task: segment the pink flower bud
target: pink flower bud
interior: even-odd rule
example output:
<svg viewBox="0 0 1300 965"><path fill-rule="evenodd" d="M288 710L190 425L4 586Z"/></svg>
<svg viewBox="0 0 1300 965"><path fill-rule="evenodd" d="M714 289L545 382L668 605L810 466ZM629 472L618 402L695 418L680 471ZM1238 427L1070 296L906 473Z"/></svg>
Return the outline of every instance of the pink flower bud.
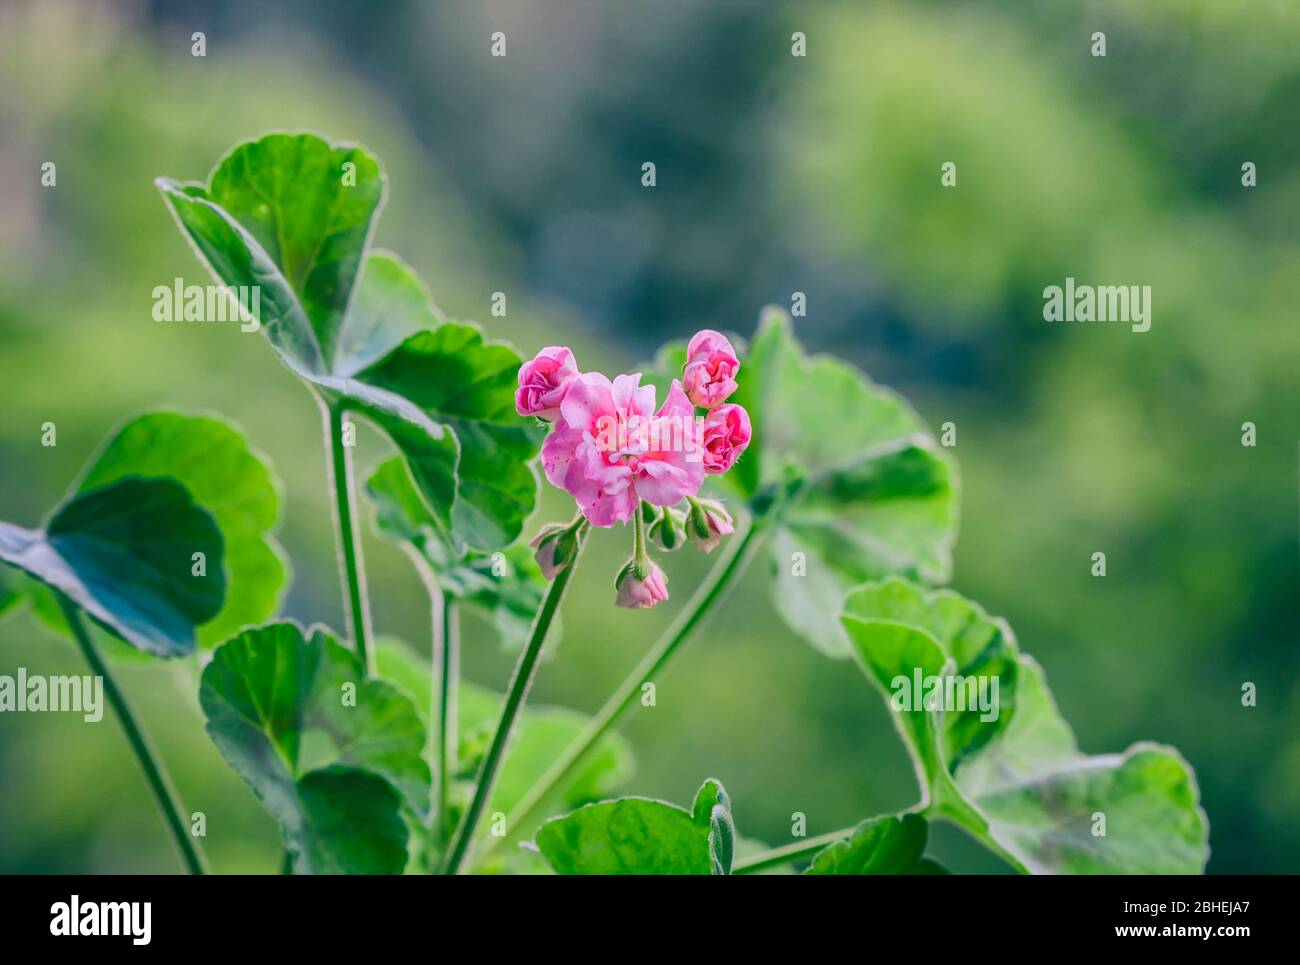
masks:
<svg viewBox="0 0 1300 965"><path fill-rule="evenodd" d="M637 567L634 563L626 566L619 579L616 606L633 609L650 608L668 599L665 574L658 565L646 560L647 569L643 580L637 576Z"/></svg>
<svg viewBox="0 0 1300 965"><path fill-rule="evenodd" d="M710 411L704 421L702 437L704 471L711 474L720 474L730 469L749 444L751 437L751 427L748 414L742 406L734 404L724 404Z"/></svg>
<svg viewBox="0 0 1300 965"><path fill-rule="evenodd" d="M682 380L687 396L695 406L712 409L726 400L737 388L735 378L739 368L739 362L732 345L726 337L714 330L702 330L691 339L687 351L687 359Z"/></svg>
<svg viewBox="0 0 1300 965"><path fill-rule="evenodd" d="M548 421L553 421L559 416L561 403L569 385L579 374L571 350L561 346L549 346L540 350L535 357L521 366L518 375L518 388L515 398L517 412L522 416L534 415Z"/></svg>
<svg viewBox="0 0 1300 965"><path fill-rule="evenodd" d="M687 524L687 533L692 542L700 549L707 553L716 548L724 537L734 533L734 520L721 504L710 500L702 500L693 506Z"/></svg>
<svg viewBox="0 0 1300 965"><path fill-rule="evenodd" d="M557 524L552 524L543 528L529 544L536 549L535 559L545 579L552 580L572 561L573 541L568 527Z"/></svg>

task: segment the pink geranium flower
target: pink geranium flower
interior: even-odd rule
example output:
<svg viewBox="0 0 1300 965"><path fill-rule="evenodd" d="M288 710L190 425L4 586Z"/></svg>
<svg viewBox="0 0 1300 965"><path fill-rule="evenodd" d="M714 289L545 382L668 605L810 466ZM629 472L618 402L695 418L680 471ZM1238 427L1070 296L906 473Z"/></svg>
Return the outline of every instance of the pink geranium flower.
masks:
<svg viewBox="0 0 1300 965"><path fill-rule="evenodd" d="M560 418L542 446L542 462L548 481L572 494L585 517L595 526L605 527L630 520L642 500L657 506L672 506L697 492L702 484L705 466L693 408L678 382L674 381L663 405L656 411L654 386L640 386L640 374L620 375L612 383L601 373L586 373L571 381L560 405Z"/></svg>
<svg viewBox="0 0 1300 965"><path fill-rule="evenodd" d="M695 405L711 409L725 401L737 388L736 376L739 369L739 362L733 347L726 337L714 330L702 330L691 339L687 351L687 361L684 369L683 383L686 394Z"/></svg>
<svg viewBox="0 0 1300 965"><path fill-rule="evenodd" d="M725 404L710 411L704 421L702 442L704 451L703 461L705 470L711 474L720 474L730 469L749 444L751 437L751 425L747 411L741 405Z"/></svg>
<svg viewBox="0 0 1300 965"><path fill-rule="evenodd" d="M534 358L521 366L518 375L518 387L515 398L517 412L522 416L535 415L547 421L554 421L559 415L561 402L569 385L579 374L571 349L561 346L549 346L540 350Z"/></svg>

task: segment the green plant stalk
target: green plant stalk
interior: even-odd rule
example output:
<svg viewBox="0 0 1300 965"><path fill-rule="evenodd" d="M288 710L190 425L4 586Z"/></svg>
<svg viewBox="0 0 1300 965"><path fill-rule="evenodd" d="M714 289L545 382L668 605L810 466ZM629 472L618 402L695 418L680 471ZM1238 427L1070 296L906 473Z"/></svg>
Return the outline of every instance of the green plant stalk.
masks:
<svg viewBox="0 0 1300 965"><path fill-rule="evenodd" d="M641 570L643 562L648 562L645 540L645 524L642 512L642 508L639 503L634 514L634 540L633 559L634 563L632 576L638 579L644 579L648 572L643 574Z"/></svg>
<svg viewBox="0 0 1300 965"><path fill-rule="evenodd" d="M414 543L402 543L418 574L431 600L432 645L431 649L432 683L430 696L432 736L436 758L436 799L432 802L437 823L435 827L440 842L446 846L453 832L450 808L450 794L451 780L457 769L457 697L459 686L459 627L454 601L446 596L433 570Z"/></svg>
<svg viewBox="0 0 1300 965"><path fill-rule="evenodd" d="M738 861L733 866L732 871L733 875L753 874L805 858L811 857L826 847L852 835L857 826L853 826L770 850Z"/></svg>
<svg viewBox="0 0 1300 965"><path fill-rule="evenodd" d="M531 636L516 665L492 742L480 768L473 797L460 822L440 870L441 874L453 875L459 873L471 846L480 820L489 800L514 727L536 673L545 638L574 572L577 568L585 543L587 523L583 520L576 533L577 545L573 559L555 577L534 621Z"/></svg>
<svg viewBox="0 0 1300 965"><path fill-rule="evenodd" d="M139 724L116 681L95 645L74 604L62 595L57 595L65 618L92 672L103 679L105 691L150 786L187 869L192 874L208 874L206 861L198 845L191 836L181 803L161 760Z"/></svg>
<svg viewBox="0 0 1300 965"><path fill-rule="evenodd" d="M330 452L330 479L335 501L335 520L340 560L341 580L345 588L344 606L348 635L353 640L367 676L374 676L374 660L370 645L372 635L360 545L360 535L354 508L351 457L343 437L346 410L341 406L333 405L321 400Z"/></svg>
<svg viewBox="0 0 1300 965"><path fill-rule="evenodd" d="M435 637L435 658L437 662L437 765L438 797L437 808L441 840L444 844L450 841L454 828L451 818L450 803L451 781L457 770L457 697L459 681L459 630L455 602L442 594L438 615L440 631Z"/></svg>
<svg viewBox="0 0 1300 965"><path fill-rule="evenodd" d="M707 614L724 596L737 577L746 569L758 546L757 537L764 527L765 517L755 515L743 535L732 541L725 554L670 627L573 742L523 797L507 820L507 829L523 828L564 781L571 777L602 738L637 704L642 685L662 672L674 656L700 625ZM487 844L489 851L505 838L497 838Z"/></svg>

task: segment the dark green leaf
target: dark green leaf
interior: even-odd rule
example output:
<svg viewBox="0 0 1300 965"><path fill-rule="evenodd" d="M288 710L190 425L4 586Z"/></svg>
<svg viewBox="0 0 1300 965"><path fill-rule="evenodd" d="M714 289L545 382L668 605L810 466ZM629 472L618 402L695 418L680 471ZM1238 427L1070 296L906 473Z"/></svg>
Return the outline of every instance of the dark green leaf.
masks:
<svg viewBox="0 0 1300 965"><path fill-rule="evenodd" d="M0 522L0 558L65 595L108 630L140 650L166 657L189 653L195 646L195 627L212 619L221 609L225 587L221 533L212 517L193 502L185 487L172 480L128 477L106 486L82 492L58 508L43 530L31 531ZM194 555L202 553L206 560L206 575L194 575Z"/></svg>
<svg viewBox="0 0 1300 965"><path fill-rule="evenodd" d="M425 729L419 714L406 695L386 682L365 678L359 659L324 629L314 628L308 638L297 624L282 621L247 631L218 647L203 674L199 698L208 721L207 729L224 756L280 822L286 845L295 855L295 869L301 873L344 870L359 873L374 871L400 872L406 862L405 829L397 833L402 802L423 818L429 814L431 777L424 755ZM348 829L349 814L366 815L367 824ZM339 816L335 825L321 819L328 812ZM336 801L329 798L331 790L341 791ZM320 778L327 769L334 776Z"/></svg>
<svg viewBox="0 0 1300 965"><path fill-rule="evenodd" d="M113 434L85 471L77 488L83 493L131 475L172 478L183 484L195 501L212 515L221 531L227 580L225 601L220 613L197 631L200 645L213 646L245 626L261 623L276 613L287 582L288 567L283 551L272 534L279 516L279 488L265 456L251 449L240 430L224 420L208 416L155 411L131 419Z"/></svg>

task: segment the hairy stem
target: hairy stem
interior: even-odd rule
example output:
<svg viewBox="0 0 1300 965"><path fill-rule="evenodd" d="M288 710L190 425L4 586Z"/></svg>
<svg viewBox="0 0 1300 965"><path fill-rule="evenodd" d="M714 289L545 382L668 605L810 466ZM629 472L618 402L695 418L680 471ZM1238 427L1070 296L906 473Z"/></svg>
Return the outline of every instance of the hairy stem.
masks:
<svg viewBox="0 0 1300 965"><path fill-rule="evenodd" d="M436 696L438 793L437 810L441 840L444 844L450 841L454 829L450 809L450 786L457 769L457 699L459 679L459 626L454 602L443 595L441 599L439 631L435 637L435 657L437 668Z"/></svg>
<svg viewBox="0 0 1300 965"><path fill-rule="evenodd" d="M344 606L348 636L354 641L366 675L373 675L374 666L370 643L372 636L360 544L359 528L354 511L351 457L349 447L344 444L345 409L321 401L330 451L330 474L335 503L335 518L341 570L341 580L345 587Z"/></svg>
<svg viewBox="0 0 1300 965"><path fill-rule="evenodd" d="M126 699L93 641L74 604L59 593L59 602L66 620L87 662L96 676L102 678L105 691L143 771L188 871L192 874L206 874L208 870L205 859L197 843L190 834L181 803L161 760L136 719Z"/></svg>
<svg viewBox="0 0 1300 965"><path fill-rule="evenodd" d="M445 846L450 840L453 830L450 809L450 786L457 769L457 698L459 686L459 625L454 601L446 596L433 570L417 546L410 542L403 545L429 595L431 606L432 645L431 650L432 684L430 696L433 748L436 755L435 770L434 810L438 840Z"/></svg>
<svg viewBox="0 0 1300 965"><path fill-rule="evenodd" d="M743 535L734 539L721 559L671 626L593 718L575 740L523 797L507 821L507 829L523 829L564 782L572 776L603 737L637 704L642 685L661 673L748 564L758 544L756 538L762 528L762 517L755 517ZM492 848L503 839L498 838L487 845Z"/></svg>
<svg viewBox="0 0 1300 965"><path fill-rule="evenodd" d="M634 542L633 555L634 567L633 576L639 579L642 578L639 569L642 563L646 558L645 525L641 506L639 504L634 514Z"/></svg>
<svg viewBox="0 0 1300 965"><path fill-rule="evenodd" d="M516 665L493 739L480 768L473 797L460 822L441 868L441 874L457 874L464 862L491 794L519 713L534 679L545 638L578 563L585 543L587 525L584 520L576 531L577 546L572 559L555 577L534 621L531 636Z"/></svg>
<svg viewBox="0 0 1300 965"><path fill-rule="evenodd" d="M812 856L827 846L853 835L856 825L771 850L737 861L733 866L732 875L753 874L774 867Z"/></svg>

